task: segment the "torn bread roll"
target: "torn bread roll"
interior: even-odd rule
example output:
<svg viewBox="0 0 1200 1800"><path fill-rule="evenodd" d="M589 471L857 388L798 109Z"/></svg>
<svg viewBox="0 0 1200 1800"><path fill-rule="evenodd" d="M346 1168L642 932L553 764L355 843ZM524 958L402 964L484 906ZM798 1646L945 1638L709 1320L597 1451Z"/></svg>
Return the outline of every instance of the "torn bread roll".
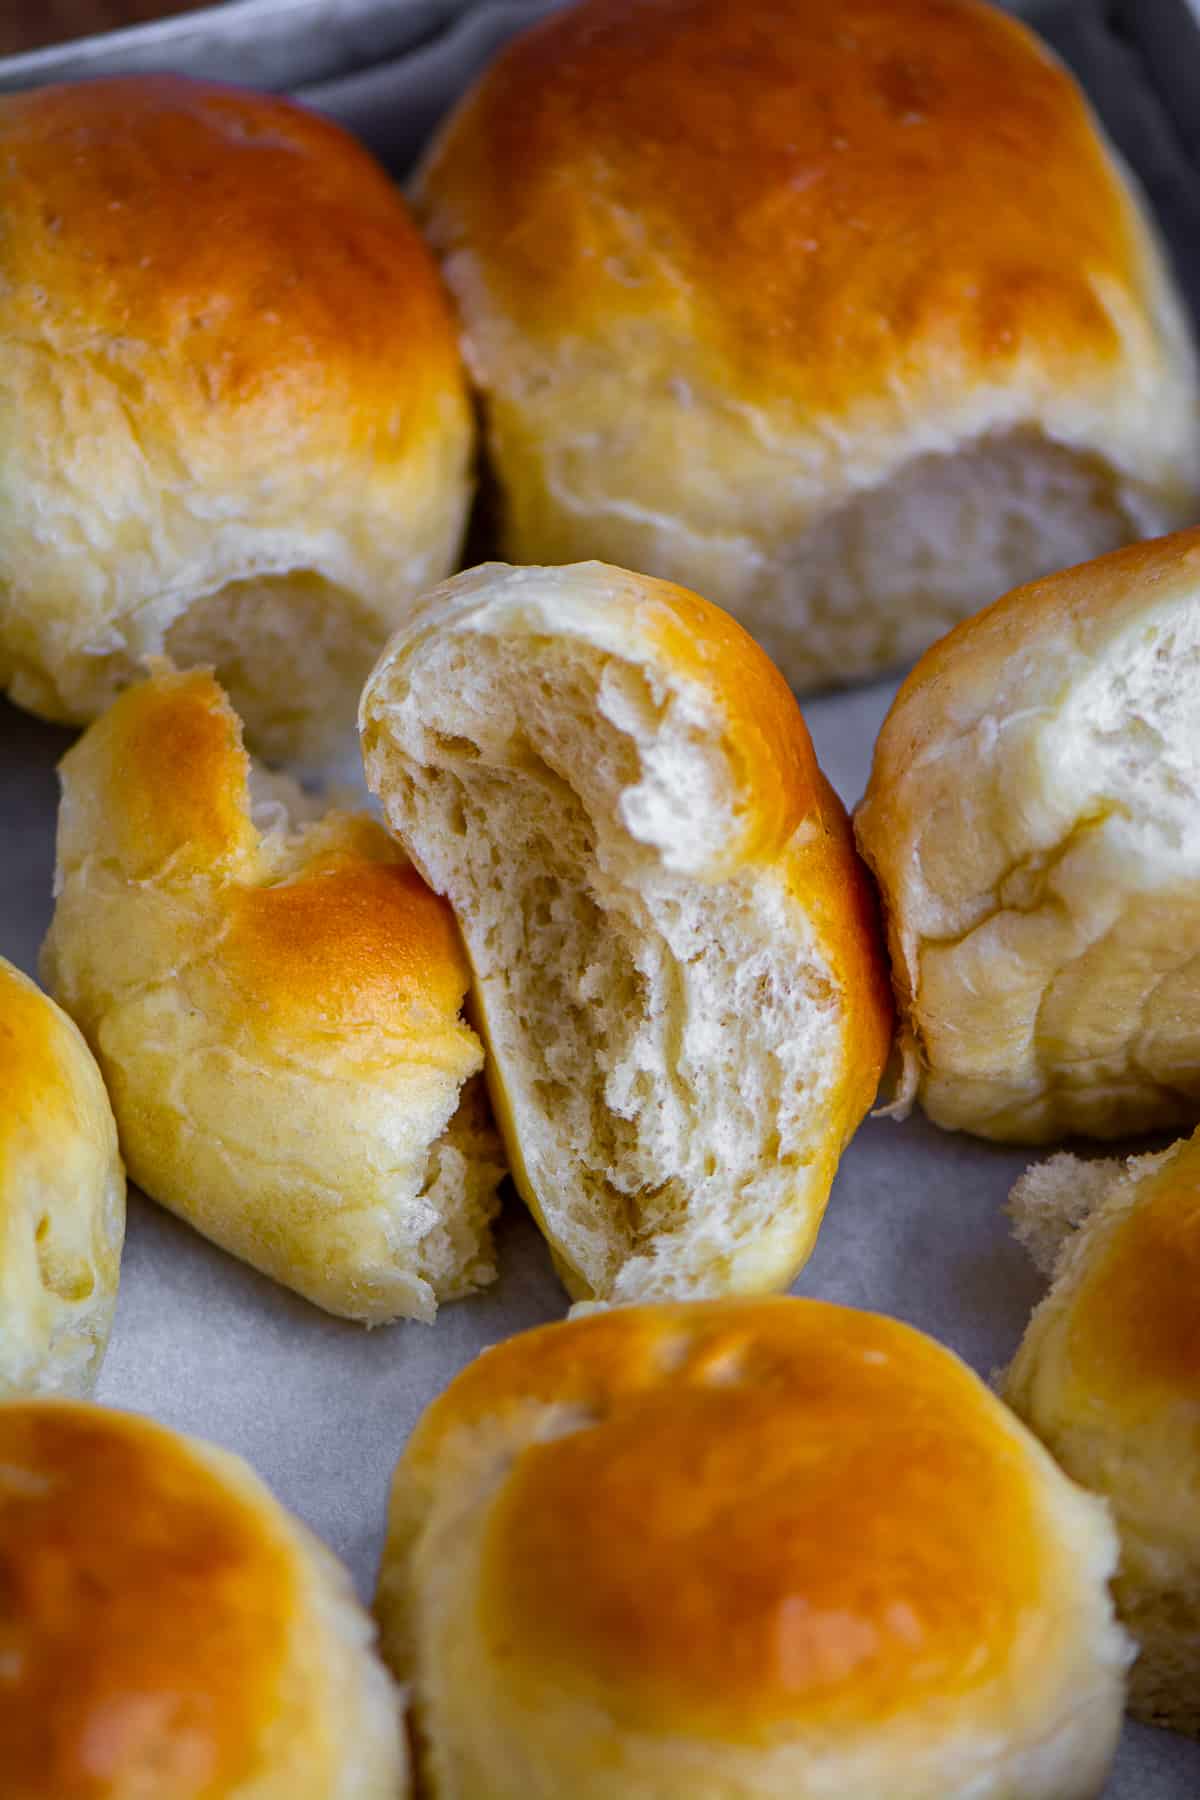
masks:
<svg viewBox="0 0 1200 1800"><path fill-rule="evenodd" d="M1035 1312L1005 1382L1005 1396L1072 1478L1108 1501L1119 1529L1123 1552L1114 1590L1120 1616L1141 1647L1131 1678L1131 1709L1138 1718L1200 1736L1200 1450L1196 1426L1200 1395L1200 1140L1192 1137L1162 1154L1093 1163L1062 1154L1029 1171L1015 1187L1010 1204L1018 1230L1054 1279L1048 1295Z"/></svg>
<svg viewBox="0 0 1200 1800"><path fill-rule="evenodd" d="M0 691L43 717L81 723L96 717L153 655L217 667L261 752L317 759L349 738L364 675L409 601L454 567L469 502L473 425L449 307L434 263L392 182L363 148L337 126L282 99L168 75L100 79L0 96L0 412L9 420L0 461Z"/></svg>
<svg viewBox="0 0 1200 1800"><path fill-rule="evenodd" d="M423 1782L430 1799L731 1800L1092 1800L1101 1793L1119 1734L1128 1649L1106 1589L1117 1546L1104 1506L1066 1480L1035 1440L957 1358L914 1329L877 1315L805 1300L780 1299L619 1309L526 1333L482 1354L424 1414L397 1468L377 1599L384 1656L411 1691Z"/></svg>
<svg viewBox="0 0 1200 1800"><path fill-rule="evenodd" d="M125 1225L125 1180L112 1111L99 1070L81 1034L66 1014L10 963L0 957L0 1400L20 1393L90 1393L107 1344L116 1303Z"/></svg>
<svg viewBox="0 0 1200 1800"><path fill-rule="evenodd" d="M916 1098L935 1123L1006 1141L1041 1143L1076 1134L1107 1138L1195 1122L1200 1114L1200 721L1195 672L1200 661L1200 531L1125 550L1011 593L933 648L905 682L881 730L868 789L856 819L859 848L879 879L906 1059L901 1103Z"/></svg>
<svg viewBox="0 0 1200 1800"><path fill-rule="evenodd" d="M341 1565L274 1498L240 1458L133 1415L62 1402L0 1404L0 1766L5 1800L334 1800L404 1800L410 1790L397 1696L374 1652L373 1633Z"/></svg>
<svg viewBox="0 0 1200 1800"><path fill-rule="evenodd" d="M228 1250L331 1312L370 1323L434 1316L438 1303L470 1293L495 1275L489 1229L503 1168L479 1075L484 1051L459 1012L470 977L449 907L427 888L378 824L364 814L322 810L289 781L252 772L236 716L210 673L161 673L123 695L63 758L55 915L42 954L47 984L85 1032L108 1082L129 1174L144 1190Z"/></svg>
<svg viewBox="0 0 1200 1800"><path fill-rule="evenodd" d="M1186 315L1146 210L1070 75L1021 23L975 0L584 0L535 25L503 50L444 126L415 181L414 200L458 304L468 362L481 394L501 510L500 552L514 562L547 563L598 557L693 586L736 615L798 688L843 681L909 660L956 622L1017 583L1200 517L1200 403Z"/></svg>
<svg viewBox="0 0 1200 1800"><path fill-rule="evenodd" d="M785 1287L809 1255L843 1146L871 1103L889 1049L891 1017L873 907L841 805L818 769L801 714L776 669L731 618L691 593L635 574L593 563L555 570L485 565L436 589L388 648L364 690L361 723L366 771L391 826L433 887L451 901L467 947L497 1113L516 1181L542 1227L572 1297L615 1301Z"/></svg>

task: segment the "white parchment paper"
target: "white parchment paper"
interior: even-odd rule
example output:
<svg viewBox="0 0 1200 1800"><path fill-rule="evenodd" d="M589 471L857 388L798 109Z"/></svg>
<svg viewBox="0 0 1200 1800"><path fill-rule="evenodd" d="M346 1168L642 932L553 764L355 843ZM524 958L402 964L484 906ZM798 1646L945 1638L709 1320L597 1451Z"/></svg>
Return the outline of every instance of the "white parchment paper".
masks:
<svg viewBox="0 0 1200 1800"><path fill-rule="evenodd" d="M133 1193L117 1323L98 1394L104 1402L141 1411L244 1454L275 1489L348 1563L365 1598L370 1594L382 1537L387 1485L396 1458L420 1410L480 1348L520 1329L561 1317L566 1303L540 1239L514 1198L500 1227L501 1277L485 1297L444 1309L435 1326L402 1325L369 1333L326 1317L222 1253ZM889 1312L934 1334L987 1375L1011 1357L1041 1284L1010 1235L1002 1204L1027 1156L937 1132L917 1118L901 1126L879 1119L865 1124L845 1157L816 1250L795 1291ZM1150 84L1137 44L1102 27L1100 6L1044 8L1053 36L1087 81L1159 207L1194 299L1200 282L1200 181ZM358 128L399 170L444 105L501 38L540 8L537 0L470 7L457 2L452 32L399 61L309 91L308 97ZM0 952L32 973L51 907L56 760L71 738L0 703ZM863 791L874 738L895 687L882 684L809 702L804 709L825 768L848 804ZM1200 1747L1168 1734L1129 1725L1107 1800L1179 1800L1200 1795Z"/></svg>

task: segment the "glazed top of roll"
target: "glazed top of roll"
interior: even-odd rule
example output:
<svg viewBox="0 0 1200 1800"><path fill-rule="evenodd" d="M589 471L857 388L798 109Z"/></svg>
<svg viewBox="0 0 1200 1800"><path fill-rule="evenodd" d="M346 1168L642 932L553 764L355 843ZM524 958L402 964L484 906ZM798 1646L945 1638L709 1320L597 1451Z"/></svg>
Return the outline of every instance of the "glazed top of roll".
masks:
<svg viewBox="0 0 1200 1800"><path fill-rule="evenodd" d="M1052 1686L1072 1663L1080 1617L1104 1596L1101 1579L1087 1601L1083 1565L1112 1557L1100 1509L1062 1481L1044 1453L958 1359L916 1330L881 1316L806 1299L625 1308L528 1333L480 1356L424 1416L398 1472L392 1532L414 1529L439 1495L460 1494L455 1510L487 1504L480 1552L478 1625L513 1696L592 1706L628 1729L710 1734L749 1744L769 1743L785 1723L839 1736L936 1711L944 1724L959 1708L976 1729L1014 1723L1014 1667L1029 1676L1034 1707L1039 1669ZM1074 1567L1062 1549L1073 1520L1084 1562Z"/></svg>
<svg viewBox="0 0 1200 1800"><path fill-rule="evenodd" d="M369 1631L339 1564L292 1519L239 1459L132 1414L59 1401L0 1404L0 1730L5 1794L28 1800L230 1800L233 1795L278 1800L319 1800L352 1792L375 1798L407 1792L393 1700L385 1675L368 1655Z"/></svg>
<svg viewBox="0 0 1200 1800"><path fill-rule="evenodd" d="M220 476L235 444L262 479L262 433L287 420L294 461L335 450L345 456L401 457L459 379L450 314L433 263L395 187L367 151L338 126L282 99L172 75L108 78L0 96L0 200L5 226L0 252L0 324L9 361L22 345L42 356L28 361L23 386L47 380L47 357L75 359L79 383L62 391L65 421L94 374L124 385L142 432L189 445L180 482ZM381 417L381 393L391 375L387 413Z"/></svg>
<svg viewBox="0 0 1200 1800"><path fill-rule="evenodd" d="M0 419L0 544L0 684L18 704L50 718L87 723L156 656L218 667L257 745L277 759L337 755L366 669L409 599L452 567L468 505L474 426L451 313L438 271L394 183L361 145L335 124L283 99L168 75L105 78L0 97Z"/></svg>
<svg viewBox="0 0 1200 1800"><path fill-rule="evenodd" d="M51 1186L67 1161L80 1201L121 1173L111 1110L97 1067L78 1028L54 1001L13 965L0 956L0 1191L19 1180L33 1194L41 1183ZM114 1259L113 1280L120 1244L109 1246Z"/></svg>
<svg viewBox="0 0 1200 1800"><path fill-rule="evenodd" d="M455 1067L472 1060L473 1040L457 1015L470 977L451 914L367 813L328 811L314 798L310 823L304 822L304 792L253 769L235 715L209 670L160 671L121 697L69 752L60 825L60 856L64 874L83 872L108 899L114 874L129 884L135 898L176 889L176 974L194 924L186 905L206 894L223 918L222 936L208 935L201 960L210 965L221 948L231 977L233 1006L246 1033L325 1045L337 1030L386 1034L393 1056L406 1038L424 1044L435 1067ZM145 923L141 940L110 945L112 986L146 954Z"/></svg>
<svg viewBox="0 0 1200 1800"><path fill-rule="evenodd" d="M1189 492L1193 468L1171 472L1180 444L1195 442L1189 395L1160 392L1163 368L1188 357L1185 325L1138 207L1073 78L1021 23L972 0L584 0L532 28L504 51L444 128L417 183L417 199L467 316L471 342L485 367L515 369L516 339L577 352L597 333L622 333L626 355L694 387L697 406L729 392L778 430L807 440L814 482L835 480L844 447L811 422L832 420L861 438L854 460L864 480L882 477L900 456L943 449L947 434L1007 429L1029 419L1062 443L1090 442L1107 419L1106 455L1144 478ZM924 414L939 421L922 442L911 422Z"/></svg>
<svg viewBox="0 0 1200 1800"><path fill-rule="evenodd" d="M91 1387L106 1343L118 1285L125 1220L125 1181L112 1109L99 1068L78 1028L56 1004L20 971L0 956L0 1397L24 1392L83 1392Z"/></svg>
<svg viewBox="0 0 1200 1800"><path fill-rule="evenodd" d="M269 1516L226 1487L183 1441L141 1419L58 1402L0 1406L0 1568L5 1604L0 1625L0 1741L5 1747L5 1776L21 1794L121 1794L154 1746L155 1793L206 1796L231 1791L254 1770L264 1714L279 1707L298 1587L287 1548Z"/></svg>
<svg viewBox="0 0 1200 1800"><path fill-rule="evenodd" d="M1024 1221L1049 1183L1064 1212L1088 1205L1081 1228L1070 1232L1061 1220L1054 1288L1036 1317L1036 1356L1020 1353L1014 1366L1015 1385L1034 1397L1039 1431L1051 1407L1056 1427L1079 1435L1102 1430L1128 1435L1129 1449L1109 1462L1105 1476L1116 1476L1120 1461L1161 1461L1147 1496L1159 1507L1168 1497L1193 1513L1200 1498L1190 1482L1173 1478L1195 1452L1194 1410L1200 1391L1200 1317L1194 1301L1200 1276L1200 1133L1157 1155L1083 1165L1065 1154L1030 1170L1015 1190L1014 1211ZM1161 1420L1174 1411L1175 1435Z"/></svg>

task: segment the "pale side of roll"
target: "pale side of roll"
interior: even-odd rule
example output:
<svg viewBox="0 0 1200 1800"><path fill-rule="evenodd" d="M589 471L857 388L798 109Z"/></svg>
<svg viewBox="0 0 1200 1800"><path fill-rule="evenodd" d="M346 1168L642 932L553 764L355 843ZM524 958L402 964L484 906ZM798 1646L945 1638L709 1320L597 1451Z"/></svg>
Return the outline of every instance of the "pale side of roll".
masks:
<svg viewBox="0 0 1200 1800"><path fill-rule="evenodd" d="M867 794L856 815L857 843L879 880L906 1060L901 1102L916 1098L935 1123L1002 1140L1041 1144L1077 1134L1106 1138L1197 1122L1200 1107L1200 531L1135 546L1016 591L958 628L924 657L902 688L880 732Z"/></svg>
<svg viewBox="0 0 1200 1800"><path fill-rule="evenodd" d="M220 1245L331 1312L370 1323L434 1316L438 1303L468 1294L495 1276L490 1227L503 1166L481 1082L482 1044L460 1014L469 974L451 913L367 814L323 809L292 783L251 770L236 715L210 673L162 671L120 697L63 758L55 911L42 956L47 983L87 1036L106 1077L131 1179Z"/></svg>
<svg viewBox="0 0 1200 1800"><path fill-rule="evenodd" d="M470 960L491 1085L512 1168L574 1298L612 1301L784 1288L810 1253L842 1149L871 1103L891 1041L891 1019L874 909L841 806L819 769L797 704L765 655L729 617L692 593L625 571L595 564L543 569L485 565L435 589L384 653L363 694L361 724L366 772L393 830L435 890L451 901Z"/></svg>

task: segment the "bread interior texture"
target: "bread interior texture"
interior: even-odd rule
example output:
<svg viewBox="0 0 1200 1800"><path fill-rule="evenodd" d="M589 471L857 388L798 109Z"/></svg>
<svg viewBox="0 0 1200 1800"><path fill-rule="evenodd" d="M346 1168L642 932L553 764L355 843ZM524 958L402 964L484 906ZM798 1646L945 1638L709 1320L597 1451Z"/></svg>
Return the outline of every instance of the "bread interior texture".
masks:
<svg viewBox="0 0 1200 1800"><path fill-rule="evenodd" d="M958 621L1022 582L1091 558L1143 534L1139 509L1127 505L1113 470L1103 463L1026 430L983 436L954 453L933 452L913 457L891 480L860 493L826 516L782 559L778 580L795 594L792 605L780 607L770 585L751 598L744 622L784 667L806 664L835 676L844 662L855 666L869 645L872 662L898 664L912 658Z"/></svg>
<svg viewBox="0 0 1200 1800"><path fill-rule="evenodd" d="M262 573L195 595L165 592L116 617L82 649L62 653L51 677L35 635L11 626L9 642L0 647L0 679L16 702L50 718L80 722L102 714L124 688L141 679L151 660L164 656L180 667L211 667L227 692L256 752L275 760L299 760L318 767L353 742L353 720L362 684L379 650L384 629L357 592L308 568Z"/></svg>
<svg viewBox="0 0 1200 1800"><path fill-rule="evenodd" d="M1185 521L1103 459L1054 442L1030 426L982 433L953 448L921 449L884 477L860 468L846 472L844 499L814 507L811 475L785 441L773 439L770 460L756 437L738 450L685 411L672 421L650 402L662 462L647 469L638 447L639 410L601 434L572 435L551 417L537 438L526 438L524 419L494 407L499 467L516 469L507 499L509 552L516 561L569 561L594 556L688 584L734 612L794 685L802 688L841 682L912 660L953 625L1015 586ZM753 495L753 505L731 506L730 492ZM639 495L627 492L631 467L639 473ZM681 460L690 470L682 499L679 490Z"/></svg>
<svg viewBox="0 0 1200 1800"><path fill-rule="evenodd" d="M349 734L362 684L379 649L380 628L352 592L311 571L297 570L229 583L214 593L195 600L164 633L164 650L180 667L211 666L241 718L256 749L264 755L288 758L300 747L311 753L330 752Z"/></svg>
<svg viewBox="0 0 1200 1800"><path fill-rule="evenodd" d="M473 638L468 660L454 636L424 647L401 734L381 745L379 781L392 819L434 885L455 905L472 961L500 1107L507 1112L562 1273L575 1296L623 1299L769 1285L811 1234L805 1191L829 1175L809 1148L836 1060L836 999L826 966L783 882L746 867L722 880L697 875L740 830L735 770L679 697L665 698L644 671L579 643L544 654L536 640Z"/></svg>

